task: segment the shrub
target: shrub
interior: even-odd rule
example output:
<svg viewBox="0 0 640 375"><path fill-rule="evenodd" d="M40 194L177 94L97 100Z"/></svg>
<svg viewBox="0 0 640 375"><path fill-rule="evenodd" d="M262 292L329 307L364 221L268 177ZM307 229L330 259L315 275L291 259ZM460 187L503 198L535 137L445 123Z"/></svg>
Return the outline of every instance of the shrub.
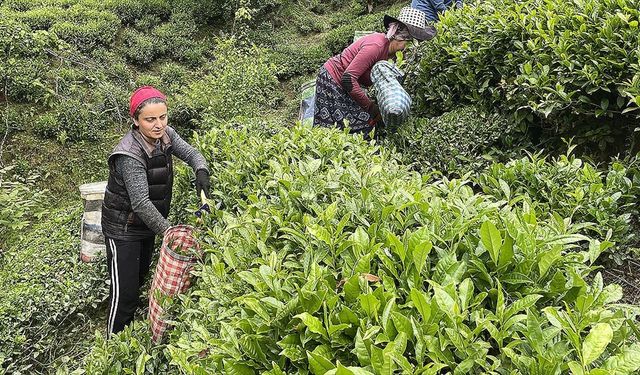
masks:
<svg viewBox="0 0 640 375"><path fill-rule="evenodd" d="M47 49L56 50L60 44L56 36L45 31L33 31L27 26L10 18L0 17L0 58L3 62L0 66L0 75L3 79L2 93L8 100L19 102L26 102L47 101L48 92L45 83L45 74L50 68L47 57Z"/></svg>
<svg viewBox="0 0 640 375"><path fill-rule="evenodd" d="M293 3L283 8L278 14L277 18L282 20L283 23L294 26L297 31L303 35L307 35L311 33L316 33L325 31L328 27L327 21L324 20L312 11L307 4L301 5Z"/></svg>
<svg viewBox="0 0 640 375"><path fill-rule="evenodd" d="M505 163L495 163L484 173L479 176L478 183L485 193L510 201L523 196L530 197L541 212L550 212L577 223L594 223L584 229L585 234L598 238L604 243L615 242L619 251L608 253L608 258L620 264L630 255L629 247L637 244L637 238L632 222L637 221L637 203L640 193L637 180L633 178L635 162L626 162L614 161L605 172L600 171L592 164L584 161L569 153L555 158L544 157L539 153ZM629 170L624 164L631 166Z"/></svg>
<svg viewBox="0 0 640 375"><path fill-rule="evenodd" d="M68 321L80 318L106 299L107 291L105 262L90 264L78 264L79 233L82 210L77 208L51 211L28 232L22 232L20 238L12 242L2 255L0 262L0 286L4 292L0 305L0 366L8 373L40 373L53 370L48 365L60 356L61 344L59 334L62 330L67 334L76 330ZM30 192L21 199L33 199L43 198ZM82 348L75 347L76 355L82 356ZM63 324L70 325L61 330Z"/></svg>
<svg viewBox="0 0 640 375"><path fill-rule="evenodd" d="M107 46L111 45L119 28L115 18L113 19L90 19L80 24L70 21L59 22L53 25L50 30L55 33L58 37L73 45L82 51L90 51L100 45Z"/></svg>
<svg viewBox="0 0 640 375"><path fill-rule="evenodd" d="M108 0L105 4L107 9L111 10L119 17L123 24L128 25L133 25L136 21L149 16L156 16L163 20L168 19L171 12L171 3L167 0Z"/></svg>
<svg viewBox="0 0 640 375"><path fill-rule="evenodd" d="M66 12L63 8L47 6L49 7L35 8L16 15L16 18L28 25L33 30L47 30L54 24L63 18Z"/></svg>
<svg viewBox="0 0 640 375"><path fill-rule="evenodd" d="M173 62L169 62L162 65L159 70L159 76L162 82L162 86L167 88L171 92L179 92L182 88L187 86L189 82L194 79L194 74L181 65Z"/></svg>
<svg viewBox="0 0 640 375"><path fill-rule="evenodd" d="M209 47L206 41L196 40L197 26L193 18L182 14L178 14L171 17L170 21L157 27L153 31L153 35L158 38L168 56L178 61L186 63L193 67L200 67L204 62L204 54Z"/></svg>
<svg viewBox="0 0 640 375"><path fill-rule="evenodd" d="M329 31L325 40L325 45L333 55L340 53L345 48L353 42L354 32L358 30L377 31L382 32L384 28L383 23L383 13L377 13L375 14L369 14L358 18L352 22Z"/></svg>
<svg viewBox="0 0 640 375"><path fill-rule="evenodd" d="M55 113L45 113L37 116L33 122L33 126L31 129L34 133L40 136L47 138L56 138L59 131L59 127L58 118Z"/></svg>
<svg viewBox="0 0 640 375"><path fill-rule="evenodd" d="M292 77L312 73L317 73L321 67L331 55L325 46L321 45L302 46L288 45L283 45L273 48L270 59L276 66L276 76L280 79L288 79Z"/></svg>
<svg viewBox="0 0 640 375"><path fill-rule="evenodd" d="M9 132L16 131L21 131L28 128L30 122L30 118L34 115L36 109L30 105L17 105L0 105L0 131L4 134L8 129Z"/></svg>
<svg viewBox="0 0 640 375"><path fill-rule="evenodd" d="M122 41L121 50L123 55L130 61L139 65L147 65L165 52L166 46L156 37L150 34L139 32L134 29L125 29L122 34Z"/></svg>
<svg viewBox="0 0 640 375"><path fill-rule="evenodd" d="M263 50L256 47L251 47L245 50L236 48L234 39L218 40L214 54L217 58L205 67L206 75L197 81L191 83L185 91L176 101L185 103L188 108L200 118L209 113L223 121L238 115L249 115L257 113L272 105L277 98L275 90L277 82L275 75L275 66L268 62L267 53Z"/></svg>
<svg viewBox="0 0 640 375"><path fill-rule="evenodd" d="M202 25L211 24L221 20L225 20L232 19L235 11L235 2L220 0L172 0L172 6L173 12L179 14L177 13L187 14L195 19L197 23Z"/></svg>
<svg viewBox="0 0 640 375"><path fill-rule="evenodd" d="M39 118L36 131L43 131L42 136L53 136L62 143L69 141L94 140L98 140L103 133L104 128L103 124L105 120L96 110L92 103L87 103L77 99L67 99L63 102L57 103L53 114L49 114ZM55 127L50 129L49 125Z"/></svg>
<svg viewBox="0 0 640 375"><path fill-rule="evenodd" d="M556 1L530 0L524 1L493 0L480 2L472 7L464 7L462 11L448 11L438 25L439 33L436 39L423 45L418 76L413 88L420 113L437 114L454 108L461 102L479 103L491 110L500 109L520 120L542 119L544 125L562 133L578 130L586 123L595 123L599 129L607 129L605 137L630 131L634 119L638 114L638 92L640 77L637 73L639 44L638 21L640 5L637 0L609 1L590 0L580 1ZM593 117L607 117L622 120L618 123L594 121Z"/></svg>
<svg viewBox="0 0 640 375"><path fill-rule="evenodd" d="M386 11L358 16L351 14L337 13L332 24L333 29L329 31L325 39L325 44L330 51L332 55L338 54L345 48L350 45L353 41L355 31L371 31L384 32L383 18L385 14L393 15L397 15L402 7L407 5L402 3L398 3L388 8ZM366 5L362 2L358 2L358 7L363 7Z"/></svg>
<svg viewBox="0 0 640 375"><path fill-rule="evenodd" d="M478 171L489 165L490 159L486 157L496 148L501 148L508 154L510 148L513 148L511 132L514 128L513 120L494 113L488 113L477 107L471 106L457 108L438 117L430 118L411 118L407 123L403 124L396 129L389 128L385 130L388 135L388 141L402 151L404 162L426 172L433 170L437 170L449 175L454 174L462 175L469 171Z"/></svg>
<svg viewBox="0 0 640 375"><path fill-rule="evenodd" d="M8 240L31 224L31 220L42 217L46 212L42 201L45 196L45 192L36 190L35 185L36 176L30 176L26 178L11 175L12 166L0 168L0 250L8 244Z"/></svg>
<svg viewBox="0 0 640 375"><path fill-rule="evenodd" d="M10 9L17 11L22 12L37 8L41 8L47 6L59 8L67 8L77 3L80 0L4 0L3 5Z"/></svg>
<svg viewBox="0 0 640 375"><path fill-rule="evenodd" d="M297 127L268 136L247 128L216 128L196 140L212 164L212 183L222 200L222 208L205 218L201 240L207 257L195 273L200 277L188 294L173 302L177 313L166 345L148 349L148 334L140 331L140 336L122 335L87 358L92 374L121 370L151 373L144 365L134 365L134 358L153 358L155 372L216 373L299 373L332 374L482 372L527 373L542 372L561 373L567 366L584 371L620 368L625 361L628 375L640 367L631 357L640 354L640 348L634 340L636 310L613 304L622 296L619 285L604 286L601 274L590 276L592 264L607 246L576 233L582 225L544 217L531 204L519 206L487 195L475 194L466 181L444 179L428 185L418 173L410 173L386 151L362 142L362 138L335 131ZM157 372L157 355L169 369Z"/></svg>

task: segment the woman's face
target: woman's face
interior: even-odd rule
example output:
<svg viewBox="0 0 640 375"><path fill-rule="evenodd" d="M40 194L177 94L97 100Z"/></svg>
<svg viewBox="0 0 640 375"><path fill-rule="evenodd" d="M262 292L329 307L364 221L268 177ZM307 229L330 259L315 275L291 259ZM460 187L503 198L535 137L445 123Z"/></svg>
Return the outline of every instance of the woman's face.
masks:
<svg viewBox="0 0 640 375"><path fill-rule="evenodd" d="M394 56L396 52L400 51L404 51L408 43L408 41L404 40L397 40L395 39L390 42L389 47L389 54Z"/></svg>
<svg viewBox="0 0 640 375"><path fill-rule="evenodd" d="M137 119L134 119L134 123L138 126L141 133L146 137L150 139L155 140L162 138L165 133L165 130L168 123L167 111L167 107L165 103L150 103L143 106Z"/></svg>

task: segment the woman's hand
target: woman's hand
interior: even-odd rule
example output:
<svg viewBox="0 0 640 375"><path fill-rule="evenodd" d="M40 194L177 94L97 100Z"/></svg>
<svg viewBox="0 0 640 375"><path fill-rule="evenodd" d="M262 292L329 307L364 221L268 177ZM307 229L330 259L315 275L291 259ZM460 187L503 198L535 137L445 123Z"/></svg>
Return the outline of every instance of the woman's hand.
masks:
<svg viewBox="0 0 640 375"><path fill-rule="evenodd" d="M196 187L197 195L199 198L201 195L201 191L204 191L206 197L209 198L210 188L210 176L208 171L204 169L199 169L196 173L196 179L195 183Z"/></svg>

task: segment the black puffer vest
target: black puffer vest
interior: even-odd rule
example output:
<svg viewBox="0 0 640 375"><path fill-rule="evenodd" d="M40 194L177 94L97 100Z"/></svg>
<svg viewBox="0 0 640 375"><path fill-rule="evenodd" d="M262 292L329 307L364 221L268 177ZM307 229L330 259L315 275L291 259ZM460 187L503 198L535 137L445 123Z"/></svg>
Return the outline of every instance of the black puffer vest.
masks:
<svg viewBox="0 0 640 375"><path fill-rule="evenodd" d="M115 159L117 155L127 155L143 163L146 167L149 190L149 196L152 203L165 218L168 216L172 194L173 173L172 152L171 140L166 133L154 150L150 152L143 146L145 141L139 131L134 129L126 134L109 157L108 162L110 171L102 207L101 223L104 235L111 238L122 240L137 240L155 235L132 209L129 196L125 188L122 176L115 168Z"/></svg>

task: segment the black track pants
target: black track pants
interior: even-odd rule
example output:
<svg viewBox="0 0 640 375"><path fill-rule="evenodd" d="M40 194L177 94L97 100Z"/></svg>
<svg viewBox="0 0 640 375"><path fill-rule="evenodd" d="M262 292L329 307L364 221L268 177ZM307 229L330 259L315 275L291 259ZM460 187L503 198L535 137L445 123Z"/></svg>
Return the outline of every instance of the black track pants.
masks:
<svg viewBox="0 0 640 375"><path fill-rule="evenodd" d="M139 304L140 288L143 284L148 273L151 261L155 239L154 237L133 241L124 241L105 237L108 268L111 281L109 303L109 310L107 324L107 334L121 332L133 319L134 313Z"/></svg>

